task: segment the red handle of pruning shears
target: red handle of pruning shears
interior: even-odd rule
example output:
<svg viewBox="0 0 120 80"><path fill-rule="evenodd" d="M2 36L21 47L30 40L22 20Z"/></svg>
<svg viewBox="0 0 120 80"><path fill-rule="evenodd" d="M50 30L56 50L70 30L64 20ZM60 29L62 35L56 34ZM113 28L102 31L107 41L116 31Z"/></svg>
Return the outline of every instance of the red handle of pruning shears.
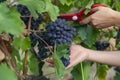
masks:
<svg viewBox="0 0 120 80"><path fill-rule="evenodd" d="M80 12L72 14L59 14L61 15L57 17L62 18L63 18L73 21L78 21L78 22L84 19L82 18L85 14L85 10L87 9L84 9L80 11ZM91 10L93 8L102 6L103 7L108 7L106 5L102 4L94 4L91 6ZM94 13L94 12L91 11L87 14L90 15Z"/></svg>

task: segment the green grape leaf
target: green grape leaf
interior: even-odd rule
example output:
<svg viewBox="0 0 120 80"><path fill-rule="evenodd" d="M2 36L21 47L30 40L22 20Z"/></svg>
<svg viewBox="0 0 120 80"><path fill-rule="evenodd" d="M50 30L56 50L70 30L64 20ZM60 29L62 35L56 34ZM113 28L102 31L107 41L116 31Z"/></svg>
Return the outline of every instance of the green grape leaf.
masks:
<svg viewBox="0 0 120 80"><path fill-rule="evenodd" d="M98 66L97 75L99 80L106 80L106 78L108 67L105 65L100 65Z"/></svg>
<svg viewBox="0 0 120 80"><path fill-rule="evenodd" d="M29 37L26 37L22 42L21 47L23 51L24 51L31 48L30 42L31 44Z"/></svg>
<svg viewBox="0 0 120 80"><path fill-rule="evenodd" d="M66 5L70 6L73 2L75 0L67 0L66 3Z"/></svg>
<svg viewBox="0 0 120 80"><path fill-rule="evenodd" d="M93 27L89 25L83 25L85 26L81 26L78 31L78 35L84 42L88 47L92 47L92 46L96 40L99 33L100 32Z"/></svg>
<svg viewBox="0 0 120 80"><path fill-rule="evenodd" d="M63 57L67 59L69 58L68 51L69 46L67 45L60 45L58 46L56 52L57 50L57 54L59 58Z"/></svg>
<svg viewBox="0 0 120 80"><path fill-rule="evenodd" d="M120 80L120 73L118 71L114 77L114 80Z"/></svg>
<svg viewBox="0 0 120 80"><path fill-rule="evenodd" d="M64 5L66 2L66 0L59 0L62 5Z"/></svg>
<svg viewBox="0 0 120 80"><path fill-rule="evenodd" d="M15 75L14 71L13 71L4 63L3 62L0 66L0 79L3 80L18 80L16 75Z"/></svg>
<svg viewBox="0 0 120 80"><path fill-rule="evenodd" d="M78 35L83 41L87 39L87 31L86 33L87 28L86 25L82 25L84 26L79 26Z"/></svg>
<svg viewBox="0 0 120 80"><path fill-rule="evenodd" d="M119 51L120 49L120 44L117 44L116 47Z"/></svg>
<svg viewBox="0 0 120 80"><path fill-rule="evenodd" d="M92 2L91 0L85 0L81 1L81 9L87 8L86 7L90 9L91 5L90 7L91 4L88 4Z"/></svg>
<svg viewBox="0 0 120 80"><path fill-rule="evenodd" d="M90 62L84 62L82 63L81 63L74 67L72 71L71 72L74 78L74 80L84 80L82 79L87 80L88 80L89 76L90 68L91 67ZM82 67L82 68L81 69L81 67ZM83 69L84 70L82 70L82 69ZM82 72L83 71L83 74ZM83 79L83 77L84 77L84 78Z"/></svg>
<svg viewBox="0 0 120 80"><path fill-rule="evenodd" d="M61 80L66 73L65 67L60 59L59 55L56 54L58 54L56 50L56 47L54 47L55 49L54 50L53 57L55 68L56 73L58 80Z"/></svg>
<svg viewBox="0 0 120 80"><path fill-rule="evenodd" d="M15 37L13 43L14 48L17 50L21 49L20 48L24 51L23 52L27 50L28 49L30 49L31 45L30 46L30 41L29 37L24 38L24 39L17 37Z"/></svg>
<svg viewBox="0 0 120 80"><path fill-rule="evenodd" d="M94 0L96 4L102 4L111 5L112 0ZM115 0L115 1L116 1L117 0Z"/></svg>
<svg viewBox="0 0 120 80"><path fill-rule="evenodd" d="M86 13L86 16L91 9L91 7L94 3L94 1L92 0L90 0L86 7L85 15Z"/></svg>
<svg viewBox="0 0 120 80"><path fill-rule="evenodd" d="M65 13L69 13L69 10L74 6L71 5L69 6L65 4L65 5L60 4L59 7L59 9L61 14Z"/></svg>
<svg viewBox="0 0 120 80"><path fill-rule="evenodd" d="M33 56L35 55L29 52L28 57L28 62L27 67L28 71L26 72L30 75L33 75L38 76L39 74L39 65L38 67L39 62L35 56Z"/></svg>
<svg viewBox="0 0 120 80"><path fill-rule="evenodd" d="M14 61L16 65L18 70L20 71L23 70L23 64L21 60L22 58L20 57L22 57L19 52L19 50L14 49L14 50L11 55L11 56Z"/></svg>
<svg viewBox="0 0 120 80"><path fill-rule="evenodd" d="M86 8L91 9L92 4L94 4L94 0L90 0L88 4L87 3Z"/></svg>
<svg viewBox="0 0 120 80"><path fill-rule="evenodd" d="M59 16L59 8L56 6L52 4L50 0L44 0L46 4L46 10L48 13L52 21L54 21L58 18L56 17Z"/></svg>
<svg viewBox="0 0 120 80"><path fill-rule="evenodd" d="M88 62L83 62L83 66L84 76L85 80L90 80L88 79L89 77L89 76L91 65L90 64L92 63Z"/></svg>
<svg viewBox="0 0 120 80"><path fill-rule="evenodd" d="M44 1L45 0L19 0L19 4L20 3L26 6L27 6L30 11L33 17L34 16L36 19L38 17L38 13L46 12L46 5Z"/></svg>
<svg viewBox="0 0 120 80"><path fill-rule="evenodd" d="M117 11L120 11L120 4L119 6L120 2L120 1L116 0L115 0L114 7Z"/></svg>
<svg viewBox="0 0 120 80"><path fill-rule="evenodd" d="M73 0L60 0L60 3L63 5L67 4L65 5L70 6L73 2Z"/></svg>
<svg viewBox="0 0 120 80"><path fill-rule="evenodd" d="M11 8L13 9L9 9L5 3L1 3L0 6L0 12L1 10L0 15L0 33L4 32L9 33L16 35L20 35L23 31L22 21L21 21L19 17L20 17L20 14L15 10L17 9Z"/></svg>
<svg viewBox="0 0 120 80"><path fill-rule="evenodd" d="M33 16L36 18L38 17L38 13L47 12L48 12L49 15L52 21L55 21L56 20L58 15L59 15L59 8L51 3L51 0L22 0L18 2L20 2L20 3L27 6ZM34 5L33 6L33 4L34 4Z"/></svg>
<svg viewBox="0 0 120 80"><path fill-rule="evenodd" d="M65 73L65 68L62 62L57 55L54 54L53 58L55 67L57 77L59 80L62 79L66 72Z"/></svg>
<svg viewBox="0 0 120 80"><path fill-rule="evenodd" d="M17 37L15 37L12 45L13 45L16 50L19 50L21 46L22 42L22 39Z"/></svg>
<svg viewBox="0 0 120 80"><path fill-rule="evenodd" d="M87 31L87 37L86 35L87 38L84 43L88 46L91 47L94 43L96 40L99 33L100 32L93 27L89 25L87 27L86 33Z"/></svg>
<svg viewBox="0 0 120 80"><path fill-rule="evenodd" d="M82 76L81 69L81 64L77 64L79 65L75 66L71 72L74 79L75 80L82 80Z"/></svg>

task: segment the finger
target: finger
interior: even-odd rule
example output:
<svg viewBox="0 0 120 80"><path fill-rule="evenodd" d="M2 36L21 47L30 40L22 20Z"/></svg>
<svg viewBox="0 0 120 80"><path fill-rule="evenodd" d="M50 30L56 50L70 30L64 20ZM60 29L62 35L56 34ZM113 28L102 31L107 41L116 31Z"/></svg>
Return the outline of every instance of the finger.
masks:
<svg viewBox="0 0 120 80"><path fill-rule="evenodd" d="M72 66L73 65L68 65L65 69L67 70L71 68Z"/></svg>
<svg viewBox="0 0 120 80"><path fill-rule="evenodd" d="M75 58L74 60L70 60L70 64L65 68L68 69L75 66L76 65L81 62L85 60L85 56L80 56L82 57L77 56L75 61Z"/></svg>
<svg viewBox="0 0 120 80"><path fill-rule="evenodd" d="M91 20L91 16L90 16L86 18L81 21L80 22L81 25L88 24Z"/></svg>
<svg viewBox="0 0 120 80"><path fill-rule="evenodd" d="M108 27L108 26L101 24L99 25L97 25L96 28L99 29L103 29Z"/></svg>
<svg viewBox="0 0 120 80"><path fill-rule="evenodd" d="M54 64L54 63L53 59L46 59L46 62L53 64Z"/></svg>
<svg viewBox="0 0 120 80"><path fill-rule="evenodd" d="M96 8L92 8L91 11L94 12L98 11L99 9L99 7L94 7Z"/></svg>

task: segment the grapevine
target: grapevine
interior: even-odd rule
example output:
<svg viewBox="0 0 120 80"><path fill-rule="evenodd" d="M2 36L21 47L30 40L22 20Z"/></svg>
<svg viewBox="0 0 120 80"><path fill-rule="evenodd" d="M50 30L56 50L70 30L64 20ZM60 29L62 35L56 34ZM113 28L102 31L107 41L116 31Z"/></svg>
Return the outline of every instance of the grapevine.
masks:
<svg viewBox="0 0 120 80"><path fill-rule="evenodd" d="M82 63L77 65L70 71L68 69L68 72L71 76L67 79L66 79L65 74L67 74L67 70L64 69L70 64L70 47L72 44L76 44L81 45L84 47L95 50L100 51L112 50L111 46L117 50L119 50L120 48L120 29L115 28L108 32L108 28L107 31L101 30L103 29L98 30L96 29L92 26L88 24L86 25L81 25L76 21L72 21L62 18L59 17L60 14L69 14L78 12L81 10L86 8L86 12L82 18L89 16L87 14L90 10L92 4L105 4L110 7L118 11L120 11L119 4L120 2L117 0L105 0L107 1L99 0L86 0L84 1L76 0L25 0L0 0L0 76L1 80L50 80L54 79L50 77L53 73L55 75L54 78L55 80L88 80L90 72L89 72L93 64L96 64L96 66L98 70L94 77L105 80L107 75L107 72L112 66L96 63L92 63L87 61L83 62ZM54 68L51 70L46 61L47 58L52 58L54 62ZM115 80L117 80L120 71L118 67L113 69L118 72L117 73L115 77ZM110 41L111 38L116 40L114 47ZM106 74L100 74L104 72Z"/></svg>

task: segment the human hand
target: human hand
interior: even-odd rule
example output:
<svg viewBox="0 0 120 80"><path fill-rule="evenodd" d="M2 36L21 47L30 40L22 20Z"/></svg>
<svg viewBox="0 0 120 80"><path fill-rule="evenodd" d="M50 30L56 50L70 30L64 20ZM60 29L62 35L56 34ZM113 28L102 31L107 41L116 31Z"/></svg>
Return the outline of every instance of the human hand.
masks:
<svg viewBox="0 0 120 80"><path fill-rule="evenodd" d="M87 59L89 55L88 52L89 54L89 50L79 45L72 45L70 48L70 64L65 68L68 69L75 66L76 65L81 62L85 60L87 60Z"/></svg>
<svg viewBox="0 0 120 80"><path fill-rule="evenodd" d="M88 54L89 50L85 48L81 47L83 46L77 45L72 45L70 48L70 63L67 68L66 66L66 69L68 69L75 66L76 65L81 62L85 60L87 60L88 56ZM54 61L51 59L47 59L46 61L48 62L50 67L54 67Z"/></svg>
<svg viewBox="0 0 120 80"><path fill-rule="evenodd" d="M96 7L91 10L91 11L95 12L94 13L80 22L80 24L89 24L95 27L96 28L104 28L116 25L118 25L116 26L120 25L119 20L120 22L120 13L111 9L112 8L104 7Z"/></svg>

